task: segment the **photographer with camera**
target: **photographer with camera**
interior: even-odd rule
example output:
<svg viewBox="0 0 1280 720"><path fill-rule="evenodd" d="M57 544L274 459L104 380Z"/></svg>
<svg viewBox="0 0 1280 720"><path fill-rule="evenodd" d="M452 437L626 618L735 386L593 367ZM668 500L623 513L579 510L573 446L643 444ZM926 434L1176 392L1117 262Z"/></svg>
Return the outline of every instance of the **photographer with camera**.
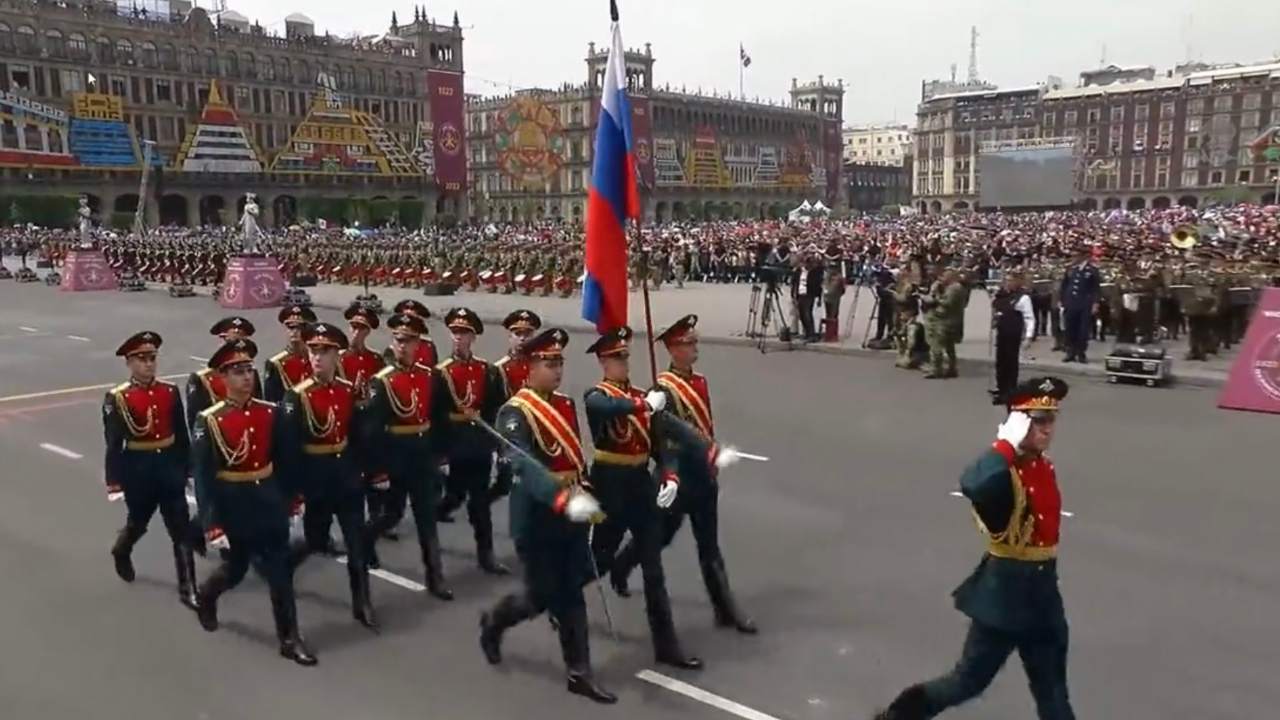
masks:
<svg viewBox="0 0 1280 720"><path fill-rule="evenodd" d="M823 291L824 270L821 257L815 245L810 245L804 252L799 262L791 274L791 293L801 323L803 338L806 342L816 342L822 338L815 332L814 317L814 304Z"/></svg>

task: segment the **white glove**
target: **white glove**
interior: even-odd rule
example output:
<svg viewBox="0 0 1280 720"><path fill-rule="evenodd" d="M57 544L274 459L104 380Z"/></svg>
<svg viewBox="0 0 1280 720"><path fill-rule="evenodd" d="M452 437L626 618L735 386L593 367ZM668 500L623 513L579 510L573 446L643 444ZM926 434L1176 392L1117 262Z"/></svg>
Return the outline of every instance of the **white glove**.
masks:
<svg viewBox="0 0 1280 720"><path fill-rule="evenodd" d="M206 534L206 549L220 551L225 550L229 550L230 546L229 540L223 532L218 528Z"/></svg>
<svg viewBox="0 0 1280 720"><path fill-rule="evenodd" d="M601 513L601 507L598 501L590 494L583 492L577 492L569 500L565 509L565 514L572 522L579 523L590 522Z"/></svg>
<svg viewBox="0 0 1280 720"><path fill-rule="evenodd" d="M656 502L658 507L662 509L668 509L674 502L678 493L678 483L674 481L668 480L662 484L657 494Z"/></svg>
<svg viewBox="0 0 1280 720"><path fill-rule="evenodd" d="M718 469L723 469L733 465L741 460L741 455L734 447L723 447L718 452L715 460L715 464Z"/></svg>
<svg viewBox="0 0 1280 720"><path fill-rule="evenodd" d="M1010 413L1008 417L997 429L997 440L1004 440L1011 444L1015 449L1019 449L1022 442L1026 437L1031 427L1031 419L1029 415L1020 411L1015 411Z"/></svg>
<svg viewBox="0 0 1280 720"><path fill-rule="evenodd" d="M124 492L120 485L111 485L107 487L107 498L109 502L117 502L124 499Z"/></svg>
<svg viewBox="0 0 1280 720"><path fill-rule="evenodd" d="M450 466L447 462L439 464L439 471L442 476L448 476L450 473Z"/></svg>
<svg viewBox="0 0 1280 720"><path fill-rule="evenodd" d="M649 392L644 399L651 412L658 412L664 409L667 403L667 398L666 394L660 391L655 390Z"/></svg>

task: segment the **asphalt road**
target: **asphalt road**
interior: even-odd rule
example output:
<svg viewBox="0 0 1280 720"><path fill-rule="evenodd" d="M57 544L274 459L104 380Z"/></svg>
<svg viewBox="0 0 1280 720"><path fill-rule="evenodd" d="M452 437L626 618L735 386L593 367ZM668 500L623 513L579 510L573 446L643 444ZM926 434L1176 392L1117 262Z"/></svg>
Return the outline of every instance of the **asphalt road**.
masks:
<svg viewBox="0 0 1280 720"><path fill-rule="evenodd" d="M223 630L208 635L176 600L168 542L158 517L134 553L140 579L130 587L115 578L107 551L124 509L106 502L101 482L101 389L23 396L118 382L125 376L113 348L129 333L148 327L164 335L161 373L187 373L217 345L206 329L222 313L206 298L174 300L159 292L80 294L0 283L0 449L4 480L0 516L0 639L0 700L5 718L254 719L271 718L506 718L573 720L610 714L620 717L714 720L735 715L634 678L653 664L640 598L609 597L622 642L608 638L598 597L591 590L592 650L598 675L623 701L607 711L564 692L557 642L545 620L526 624L507 634L503 667L487 667L476 644L478 612L515 584L479 573L467 524L442 527L447 572L460 599L449 605L382 579L373 582L384 633L375 637L350 619L345 571L331 560L314 558L298 574L301 627L320 657L319 667L304 669L278 658L265 587L252 577L220 604ZM718 429L724 439L772 461L735 466L723 480L721 535L736 591L764 631L751 639L714 629L687 530L665 556L676 618L685 645L709 664L702 673L666 673L774 719L866 718L904 685L947 669L955 659L966 626L948 596L981 555L981 543L965 504L950 495L962 466L990 441L1000 415L986 401L984 376L932 384L875 359L704 346L701 366L713 382ZM1070 518L1065 520L1061 577L1072 627L1071 688L1081 718L1263 718L1280 706L1280 630L1274 615L1280 584L1274 417L1218 411L1211 390L1152 390L1076 380L1066 404L1054 453ZM1014 660L982 701L946 715L961 720L1019 719L1034 715L1021 670ZM577 396L599 376L584 335L572 337L566 390ZM385 569L416 582L423 580L407 522L404 539L381 550ZM279 344L273 311L250 312L266 354ZM496 328L481 338L478 350L493 359L503 350L503 334ZM498 547L514 562L505 534ZM432 331L445 350L443 328Z"/></svg>

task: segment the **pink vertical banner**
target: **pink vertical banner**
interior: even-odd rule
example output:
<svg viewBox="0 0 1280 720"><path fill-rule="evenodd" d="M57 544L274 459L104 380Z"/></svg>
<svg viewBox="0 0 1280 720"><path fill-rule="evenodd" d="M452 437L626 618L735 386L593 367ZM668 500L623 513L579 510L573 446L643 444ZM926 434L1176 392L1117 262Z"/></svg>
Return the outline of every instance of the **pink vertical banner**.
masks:
<svg viewBox="0 0 1280 720"><path fill-rule="evenodd" d="M1280 288L1265 288L1255 309L1243 342L1218 401L1219 408L1280 414Z"/></svg>

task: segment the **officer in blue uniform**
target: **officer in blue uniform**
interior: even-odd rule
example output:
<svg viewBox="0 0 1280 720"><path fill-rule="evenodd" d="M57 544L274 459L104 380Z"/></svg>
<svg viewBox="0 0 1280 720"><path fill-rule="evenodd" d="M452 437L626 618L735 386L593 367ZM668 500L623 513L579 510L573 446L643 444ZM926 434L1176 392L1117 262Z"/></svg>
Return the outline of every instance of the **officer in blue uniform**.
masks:
<svg viewBox="0 0 1280 720"><path fill-rule="evenodd" d="M1060 287L1066 350L1064 361L1086 363L1086 352L1092 319L1097 310L1100 293L1101 278L1098 270L1090 261L1088 246L1081 246L1076 252L1071 266L1065 274Z"/></svg>

